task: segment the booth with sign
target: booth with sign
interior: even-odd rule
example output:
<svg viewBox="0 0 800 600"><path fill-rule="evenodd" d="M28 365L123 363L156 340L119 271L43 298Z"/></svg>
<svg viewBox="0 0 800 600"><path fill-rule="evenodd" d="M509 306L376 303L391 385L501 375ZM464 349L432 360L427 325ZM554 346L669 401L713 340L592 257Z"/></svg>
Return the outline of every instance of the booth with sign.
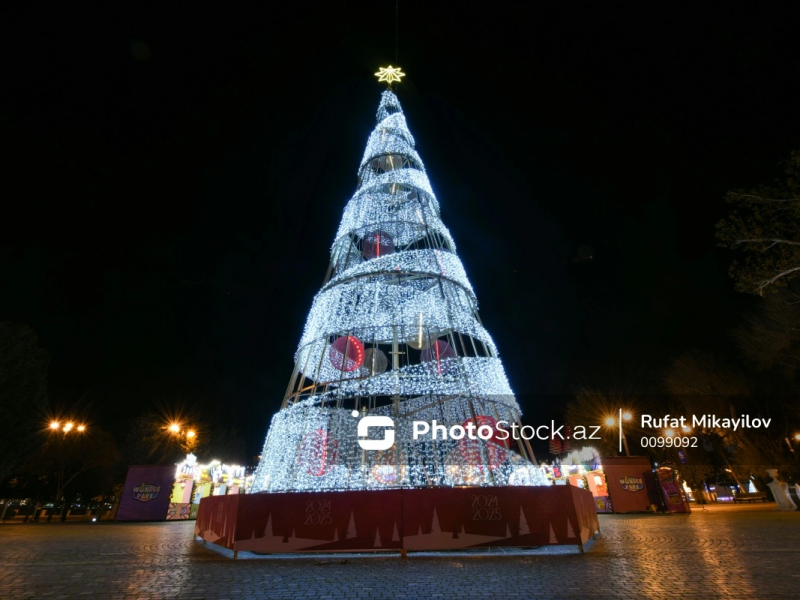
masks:
<svg viewBox="0 0 800 600"><path fill-rule="evenodd" d="M604 457L601 462L608 486L608 490L614 513L645 512L650 510L650 506L655 503L652 496L653 488L652 468L648 458L641 456L629 457Z"/></svg>
<svg viewBox="0 0 800 600"><path fill-rule="evenodd" d="M680 475L673 465L670 464L660 467L656 470L657 480L663 493L666 511L670 513L689 513L691 510Z"/></svg>
<svg viewBox="0 0 800 600"><path fill-rule="evenodd" d="M150 465L137 465L129 468L128 474L124 485L116 515L116 520L123 521L161 521L165 519L170 501L169 491L174 481L174 467L170 466Z"/></svg>
<svg viewBox="0 0 800 600"><path fill-rule="evenodd" d="M613 505L610 498L605 474L602 468L600 456L596 450L590 447L572 452L559 463L551 465L542 464L546 476L556 485L568 485L589 490L592 494L597 513L613 513Z"/></svg>
<svg viewBox="0 0 800 600"><path fill-rule="evenodd" d="M134 466L130 467L117 514L117 520L179 520L196 519L200 502L203 498L211 496L243 494L248 491L253 481L253 475L247 475L245 466L223 464L219 460L204 464L199 464L194 455L190 454L177 467L172 465Z"/></svg>

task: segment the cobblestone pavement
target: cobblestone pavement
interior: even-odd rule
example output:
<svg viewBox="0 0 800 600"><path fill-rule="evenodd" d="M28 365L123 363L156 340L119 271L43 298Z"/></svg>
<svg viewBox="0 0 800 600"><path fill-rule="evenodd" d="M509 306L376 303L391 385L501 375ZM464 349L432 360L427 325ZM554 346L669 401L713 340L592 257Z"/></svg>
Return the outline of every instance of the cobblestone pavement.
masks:
<svg viewBox="0 0 800 600"><path fill-rule="evenodd" d="M696 510L690 515L601 515L602 538L585 554L520 553L411 555L406 560L395 555L233 558L228 551L218 552L193 540L193 522L130 524L26 524L0 525L0 598L4 600L73 598L199 598L219 600L226 598L290 599L305 598L489 598L493 600L555 598L800 598L800 512L778 514L772 504L757 506L715 506L707 511Z"/></svg>

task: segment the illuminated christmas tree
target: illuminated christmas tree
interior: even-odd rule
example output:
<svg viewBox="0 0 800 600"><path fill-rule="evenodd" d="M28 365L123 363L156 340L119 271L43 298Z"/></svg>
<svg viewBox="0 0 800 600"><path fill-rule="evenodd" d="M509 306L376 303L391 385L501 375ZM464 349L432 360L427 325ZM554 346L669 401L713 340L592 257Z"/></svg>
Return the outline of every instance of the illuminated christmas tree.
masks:
<svg viewBox="0 0 800 600"><path fill-rule="evenodd" d="M529 445L504 438L502 428L520 424L520 410L510 387L493 340L479 320L476 297L456 252L455 242L440 218L440 210L396 95L390 89L382 93L376 121L359 168L357 189L347 204L334 241L326 280L313 302L295 357L295 365L281 410L273 417L255 477L254 491L345 490L466 485L545 485ZM395 443L385 451L365 450L358 443L357 423L363 416L384 416L393 419ZM482 431L481 439L432 439L430 433L413 440L413 421ZM404 75L391 67L377 74L390 84ZM371 426L367 439L384 440L385 430Z"/></svg>

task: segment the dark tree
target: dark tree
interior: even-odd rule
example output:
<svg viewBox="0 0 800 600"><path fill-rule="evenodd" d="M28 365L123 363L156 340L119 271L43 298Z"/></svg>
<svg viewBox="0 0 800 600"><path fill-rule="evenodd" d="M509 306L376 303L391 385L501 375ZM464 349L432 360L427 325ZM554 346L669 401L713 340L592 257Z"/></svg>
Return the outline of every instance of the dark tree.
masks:
<svg viewBox="0 0 800 600"><path fill-rule="evenodd" d="M744 357L759 370L778 372L790 381L794 381L800 368L800 295L795 284L764 298L756 309L744 318L744 322L734 330L734 337Z"/></svg>
<svg viewBox="0 0 800 600"><path fill-rule="evenodd" d="M742 251L743 261L735 260L730 270L739 291L763 295L767 292L774 291L800 276L800 151L794 151L786 165L786 181L758 187L750 191L734 190L727 193L725 200L733 206L729 215L717 223L717 236L722 246Z"/></svg>
<svg viewBox="0 0 800 600"><path fill-rule="evenodd" d="M772 430L735 429L717 428L710 426L693 429L690 435L697 436L701 442L699 448L685 450L691 464L709 464L716 467L717 472L726 471L743 489L747 489L743 482L749 480L751 475L763 474L764 468L781 464L783 451L774 434L776 423L787 422L782 400L762 393L754 394L755 384L749 373L726 363L710 355L698 353L686 353L673 361L665 376L665 383L673 403L684 416L710 414L723 418L736 419L746 414L753 418L771 419L774 425Z"/></svg>
<svg viewBox="0 0 800 600"><path fill-rule="evenodd" d="M141 464L176 464L190 452L197 453L207 439L205 429L196 424L196 419L182 419L178 421L171 419L163 414L151 411L138 416L132 423L125 442L124 455L126 465ZM174 431L169 427L174 421L178 426ZM186 425L187 421L193 425Z"/></svg>
<svg viewBox="0 0 800 600"><path fill-rule="evenodd" d="M44 434L39 450L28 463L24 469L27 476L44 483L47 492L57 499L61 499L70 485L77 479L90 473L95 480L108 480L110 471L120 460L118 449L111 435L97 428L89 428L84 433L73 430L68 433L58 430ZM89 481L84 476L84 483L93 493L98 487L95 482Z"/></svg>
<svg viewBox="0 0 800 600"><path fill-rule="evenodd" d="M698 414L717 411L717 414L728 414L731 401L735 398L750 395L751 385L747 376L714 356L697 352L687 352L674 359L664 375L664 382L668 392L673 398L677 398L682 409L696 409Z"/></svg>
<svg viewBox="0 0 800 600"><path fill-rule="evenodd" d="M46 409L48 404L47 389L47 370L49 362L49 354L37 344L37 335L26 325L7 322L1 322L0 327L0 423L2 427L0 438L0 484L9 477L30 458L37 448L37 432L43 429L46 418Z"/></svg>
<svg viewBox="0 0 800 600"><path fill-rule="evenodd" d="M240 434L236 427L227 427L219 426L212 429L208 435L208 441L202 445L198 451L203 461L218 460L224 463L244 465L246 461L246 445L245 440Z"/></svg>

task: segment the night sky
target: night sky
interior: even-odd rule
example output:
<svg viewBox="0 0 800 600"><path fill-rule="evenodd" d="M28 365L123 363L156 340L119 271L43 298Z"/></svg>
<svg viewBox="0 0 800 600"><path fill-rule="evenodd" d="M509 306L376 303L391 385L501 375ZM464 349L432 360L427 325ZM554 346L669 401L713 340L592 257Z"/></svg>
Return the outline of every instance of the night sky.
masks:
<svg viewBox="0 0 800 600"><path fill-rule="evenodd" d="M197 405L209 420L236 426L245 433L251 455L259 451L271 416L279 407L311 300L321 285L343 207L355 189L358 167L383 88L372 75L380 65L395 64L395 2L218 4L213 10L137 3L88 10L71 5L59 13L15 7L7 22L2 123L4 149L1 319L30 324L50 354L49 391L56 410L77 406L118 435L139 412L156 405ZM568 3L427 3L400 1L398 61L408 76L396 89L441 208L479 299L483 322L495 339L529 422L547 415L545 395L568 393L581 386L652 391L672 356L696 348L736 358L728 332L755 300L735 292L727 273L731 252L715 247L715 223L725 212L724 192L782 177L781 161L800 146L798 2L751 3L747 9L730 5Z"/></svg>

